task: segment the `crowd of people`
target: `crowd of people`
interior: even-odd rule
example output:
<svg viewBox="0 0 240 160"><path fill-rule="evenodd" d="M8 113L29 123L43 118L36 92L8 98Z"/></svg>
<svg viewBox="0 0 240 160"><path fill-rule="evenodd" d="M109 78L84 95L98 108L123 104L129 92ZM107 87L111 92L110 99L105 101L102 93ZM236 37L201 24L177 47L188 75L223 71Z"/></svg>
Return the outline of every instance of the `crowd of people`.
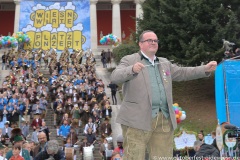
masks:
<svg viewBox="0 0 240 160"><path fill-rule="evenodd" d="M96 76L95 67L96 62L91 50L84 52L81 50L75 50L72 54L66 47L62 52L59 58L55 49L44 51L40 49L13 53L11 50L9 54L4 53L5 57L4 66L11 69L9 76L6 76L1 89L0 102L0 111L1 119L5 125L2 131L1 141L4 146L13 145L12 149L7 152L5 156L8 159L33 159L37 160L44 159L76 159L78 151L81 157L85 156L84 148L88 147L92 148L101 141L99 154L105 159L139 159L145 159L147 149L150 159L157 157L173 157L173 138L174 130L177 126L175 113L172 108L172 90L171 81L179 81L195 79L209 76L211 72L215 70L217 63L212 61L205 65L196 67L179 67L171 63L164 58L159 58L155 56L158 49L158 39L156 35L153 31L144 31L139 38L139 42L140 52L123 57L120 63L111 74L111 82L108 86L100 79ZM117 104L116 94L119 83L123 83L123 101L115 122L122 124L123 136L119 136L117 140L118 147L114 149L111 142L112 128L109 122L112 116L112 110L110 98L105 94L105 87L110 87L113 100L113 104ZM56 135L53 136L48 127L46 119L48 109L52 109L54 112L53 122L56 129ZM111 55L110 51L101 53L104 68L111 67ZM41 72L41 68L49 69L50 76L48 78ZM63 149L61 149L58 142L50 138L61 137ZM196 151L201 151L202 143L195 143ZM31 142L26 142L27 137L31 136ZM81 140L78 135L84 135ZM34 132L30 133L30 127Z"/></svg>
<svg viewBox="0 0 240 160"><path fill-rule="evenodd" d="M8 159L12 157L20 160L22 156L25 160L32 159L46 159L50 158L59 159L71 158L76 159L76 155L79 150L80 156L84 157L84 147L91 147L96 144L100 144L100 155L106 159L111 159L112 155L123 155L122 138L118 138L118 146L114 153L111 139L112 131L110 122L112 109L110 99L105 92L105 87L110 87L115 96L117 87L113 84L105 85L101 79L97 78L95 70L95 59L91 50L84 52L81 50L74 50L71 54L67 48L64 48L59 58L55 49L44 51L40 49L14 52L10 50L2 55L2 70L7 69L11 69L9 75L5 77L0 92L0 120L5 126L0 130L1 142L0 146L8 148L12 145L12 149L5 154L2 151L0 154ZM56 135L50 132L46 119L48 109L54 110L54 126L56 129ZM59 145L57 141L52 141L51 137L61 138L62 142L63 150L59 149ZM42 68L49 69L50 76L47 76L42 73ZM74 155L68 155L66 148L74 149ZM80 139L78 135L83 135L84 138ZM118 104L114 96L114 104ZM34 132L30 133L31 129Z"/></svg>
<svg viewBox="0 0 240 160"><path fill-rule="evenodd" d="M236 48L234 53L233 50L226 50L224 53L224 59L228 59L232 58L235 59L239 59L240 55L240 48Z"/></svg>

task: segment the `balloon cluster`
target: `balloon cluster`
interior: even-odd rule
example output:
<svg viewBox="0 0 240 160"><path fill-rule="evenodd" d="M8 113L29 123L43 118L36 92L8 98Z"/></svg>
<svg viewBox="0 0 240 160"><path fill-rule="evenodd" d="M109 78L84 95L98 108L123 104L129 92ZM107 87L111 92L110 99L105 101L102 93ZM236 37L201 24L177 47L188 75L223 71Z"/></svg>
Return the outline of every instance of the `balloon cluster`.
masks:
<svg viewBox="0 0 240 160"><path fill-rule="evenodd" d="M119 44L120 40L121 39L116 38L118 37L112 34L107 34L109 35L103 36L100 40L100 44L105 45L112 45L117 46Z"/></svg>
<svg viewBox="0 0 240 160"><path fill-rule="evenodd" d="M18 33L14 33L13 36L14 37L17 39L18 43L29 43L30 41L30 39L28 35L22 32L16 32Z"/></svg>
<svg viewBox="0 0 240 160"><path fill-rule="evenodd" d="M180 106L176 103L174 103L173 105L174 113L175 111L176 120L178 124L182 121L186 119L186 112L181 109L183 108L179 107Z"/></svg>
<svg viewBox="0 0 240 160"><path fill-rule="evenodd" d="M1 37L0 38L0 49L3 48L12 48L10 47L15 48L18 46L18 42L16 38L15 37L7 36L3 36Z"/></svg>

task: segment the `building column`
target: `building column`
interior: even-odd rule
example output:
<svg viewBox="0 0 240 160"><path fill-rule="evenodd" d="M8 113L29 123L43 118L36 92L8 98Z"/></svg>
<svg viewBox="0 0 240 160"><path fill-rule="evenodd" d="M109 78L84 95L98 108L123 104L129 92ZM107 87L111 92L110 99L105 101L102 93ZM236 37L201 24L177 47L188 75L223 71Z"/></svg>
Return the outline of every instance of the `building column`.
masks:
<svg viewBox="0 0 240 160"><path fill-rule="evenodd" d="M134 0L134 1L136 4L136 18L142 18L140 19L144 18L141 16L143 16L142 3L146 0Z"/></svg>
<svg viewBox="0 0 240 160"><path fill-rule="evenodd" d="M112 34L118 36L116 37L120 39L120 41L122 41L121 34L122 34L121 31L121 19L120 8L120 4L122 0L111 0L112 4Z"/></svg>
<svg viewBox="0 0 240 160"><path fill-rule="evenodd" d="M91 36L91 50L94 52L98 51L97 50L97 34L98 36L97 31L97 15L96 2L97 4L98 0L90 0L90 20Z"/></svg>
<svg viewBox="0 0 240 160"><path fill-rule="evenodd" d="M20 1L22 0L14 0L15 4L15 11L14 26L14 33L18 32L19 30L19 19L20 15L19 17L20 13Z"/></svg>

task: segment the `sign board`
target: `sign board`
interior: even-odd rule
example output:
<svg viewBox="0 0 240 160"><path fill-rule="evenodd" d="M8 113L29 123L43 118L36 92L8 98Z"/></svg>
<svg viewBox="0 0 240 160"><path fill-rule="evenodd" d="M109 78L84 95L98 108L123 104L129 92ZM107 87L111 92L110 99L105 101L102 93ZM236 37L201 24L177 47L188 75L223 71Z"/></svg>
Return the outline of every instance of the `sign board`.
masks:
<svg viewBox="0 0 240 160"><path fill-rule="evenodd" d="M222 150L223 146L223 135L222 130L220 125L218 124L216 128L216 143L219 150Z"/></svg>
<svg viewBox="0 0 240 160"><path fill-rule="evenodd" d="M177 150L185 149L187 147L193 147L194 145L195 140L196 142L196 135L194 134L189 134L184 131L181 132L183 133L179 136L174 138L174 140L175 146Z"/></svg>
<svg viewBox="0 0 240 160"><path fill-rule="evenodd" d="M214 139L213 139L211 135L208 135L204 137L204 143L211 145L212 144Z"/></svg>

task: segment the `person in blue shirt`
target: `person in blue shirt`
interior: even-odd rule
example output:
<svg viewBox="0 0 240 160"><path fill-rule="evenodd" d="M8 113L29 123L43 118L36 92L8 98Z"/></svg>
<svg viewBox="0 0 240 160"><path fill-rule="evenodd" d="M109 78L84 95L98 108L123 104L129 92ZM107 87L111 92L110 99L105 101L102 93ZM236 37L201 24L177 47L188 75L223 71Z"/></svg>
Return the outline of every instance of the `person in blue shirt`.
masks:
<svg viewBox="0 0 240 160"><path fill-rule="evenodd" d="M52 75L49 79L50 86L51 85L52 85L54 81L56 81L58 77L58 76L55 75L55 73L52 73Z"/></svg>
<svg viewBox="0 0 240 160"><path fill-rule="evenodd" d="M17 63L18 61L18 66L22 66L23 62L23 56L22 55L18 58Z"/></svg>
<svg viewBox="0 0 240 160"><path fill-rule="evenodd" d="M2 94L0 94L0 122L2 122L3 118L3 113L4 107L8 102L9 101L5 98L4 98Z"/></svg>
<svg viewBox="0 0 240 160"><path fill-rule="evenodd" d="M26 56L23 61L24 70L28 70L26 69L29 68L31 65L31 60L29 60Z"/></svg>
<svg viewBox="0 0 240 160"><path fill-rule="evenodd" d="M18 64L18 61L17 63L16 58L12 58L14 59L10 62L11 69L15 66L19 65Z"/></svg>
<svg viewBox="0 0 240 160"><path fill-rule="evenodd" d="M11 119L12 113L14 109L14 105L10 102L9 102L6 108L7 112L8 112L7 115L7 121L10 121Z"/></svg>
<svg viewBox="0 0 240 160"><path fill-rule="evenodd" d="M18 104L18 99L17 99L15 94L13 94L12 98L8 101L11 102L14 106L14 104Z"/></svg>
<svg viewBox="0 0 240 160"><path fill-rule="evenodd" d="M68 125L68 121L66 120L64 120L63 124L60 128L59 131L59 135L63 137L65 140L63 141L66 141L66 138L70 131L70 125Z"/></svg>
<svg viewBox="0 0 240 160"><path fill-rule="evenodd" d="M82 79L77 78L73 83L75 85L80 85L80 83L84 83L84 80Z"/></svg>
<svg viewBox="0 0 240 160"><path fill-rule="evenodd" d="M19 101L18 105L19 109L19 112L22 117L23 117L26 107L24 102Z"/></svg>
<svg viewBox="0 0 240 160"><path fill-rule="evenodd" d="M33 60L31 60L31 65L34 70L35 70L35 69L37 65L35 61Z"/></svg>

